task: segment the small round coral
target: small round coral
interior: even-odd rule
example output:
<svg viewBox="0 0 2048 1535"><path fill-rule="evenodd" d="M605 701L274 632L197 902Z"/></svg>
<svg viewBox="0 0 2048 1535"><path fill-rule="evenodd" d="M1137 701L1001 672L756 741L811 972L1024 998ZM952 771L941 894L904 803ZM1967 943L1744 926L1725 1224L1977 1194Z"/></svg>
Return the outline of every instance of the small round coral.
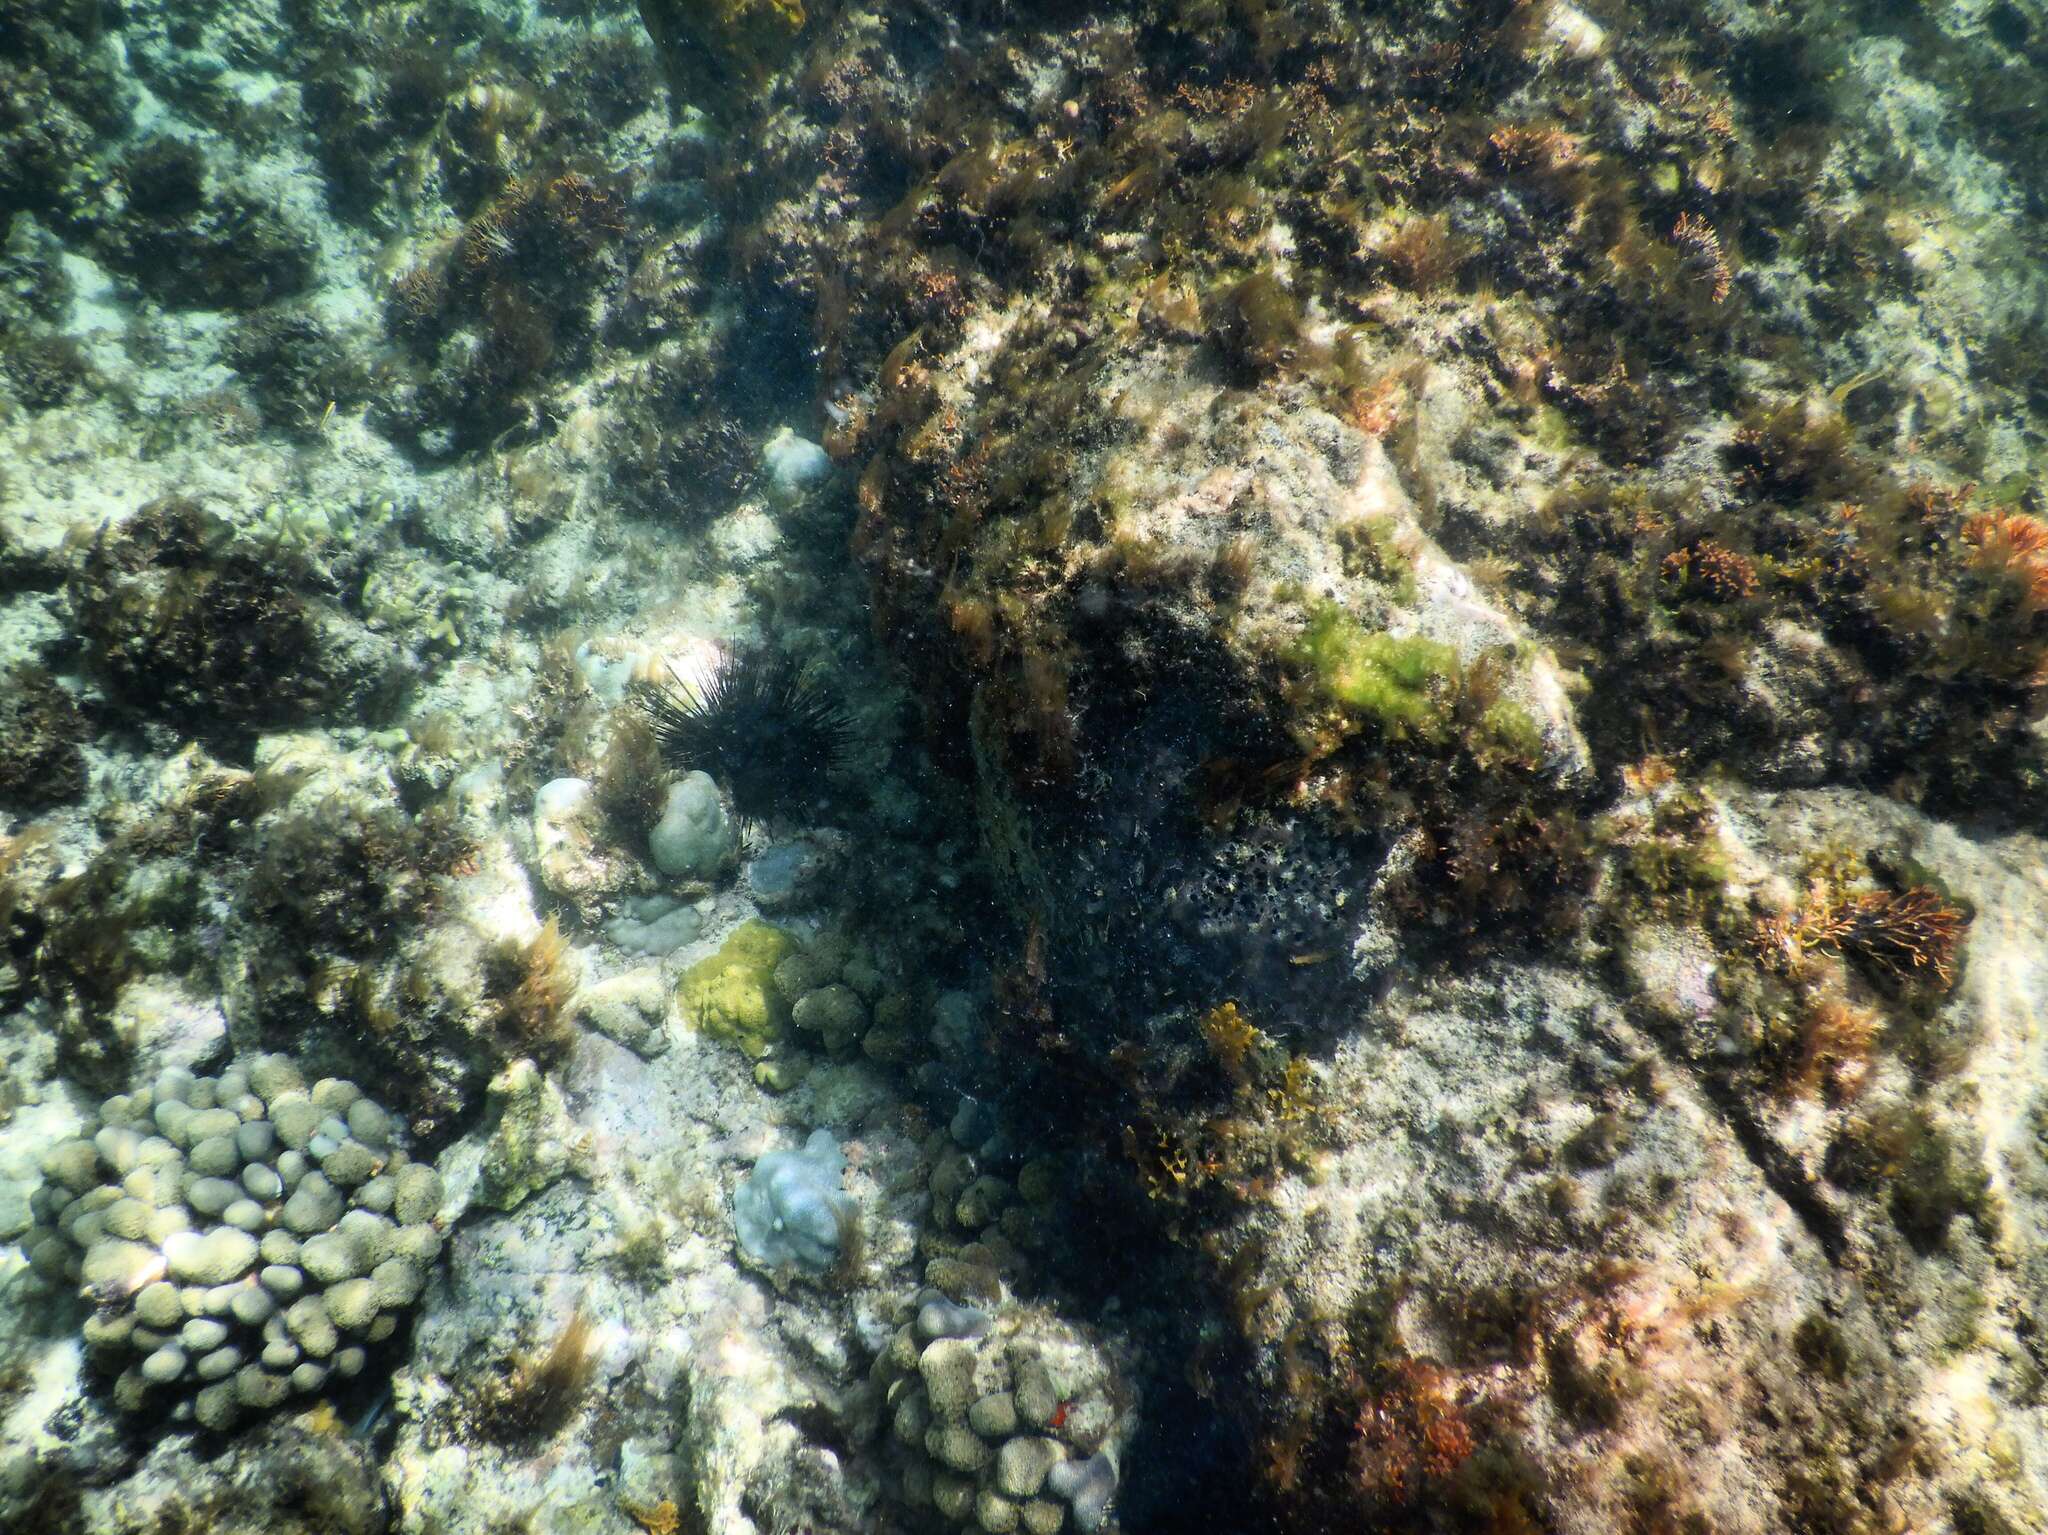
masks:
<svg viewBox="0 0 2048 1535"><path fill-rule="evenodd" d="M93 1309L83 1335L93 1360L116 1377L112 1397L125 1411L162 1413L215 1431L358 1375L416 1302L441 1249L439 1175L402 1150L403 1126L346 1080L324 1079L309 1087L282 1056L258 1056L213 1078L169 1069L147 1087L106 1100L85 1136L57 1144L45 1156L25 1250L32 1267L53 1285L72 1286Z"/></svg>

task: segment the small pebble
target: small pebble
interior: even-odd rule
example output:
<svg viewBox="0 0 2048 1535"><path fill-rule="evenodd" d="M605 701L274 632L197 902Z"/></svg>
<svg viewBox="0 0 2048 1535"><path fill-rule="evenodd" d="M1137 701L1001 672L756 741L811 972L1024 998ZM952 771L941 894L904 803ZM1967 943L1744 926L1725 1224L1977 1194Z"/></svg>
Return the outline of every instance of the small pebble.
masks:
<svg viewBox="0 0 2048 1535"><path fill-rule="evenodd" d="M210 1381L219 1380L233 1373L242 1366L241 1350L233 1346L227 1346L215 1350L199 1358L194 1368L199 1378Z"/></svg>
<svg viewBox="0 0 2048 1535"><path fill-rule="evenodd" d="M442 1180L432 1167L422 1163L410 1163L397 1173L397 1191L392 1213L401 1225L409 1226L431 1220L439 1211L443 1197Z"/></svg>
<svg viewBox="0 0 2048 1535"><path fill-rule="evenodd" d="M143 1360L140 1369L143 1378L153 1384L167 1384L175 1380L183 1374L187 1365L187 1355L180 1349L171 1345L164 1345Z"/></svg>
<svg viewBox="0 0 2048 1535"><path fill-rule="evenodd" d="M265 1290L281 1299L289 1300L299 1295L305 1284L303 1272L294 1265L271 1264L266 1266L260 1271L259 1280Z"/></svg>
<svg viewBox="0 0 2048 1535"><path fill-rule="evenodd" d="M227 1177L235 1174L242 1162L233 1135L216 1135L194 1143L188 1156L188 1165L191 1170L204 1176Z"/></svg>
<svg viewBox="0 0 2048 1535"><path fill-rule="evenodd" d="M242 1194L238 1185L223 1177L208 1176L192 1179L186 1191L186 1201L193 1210L203 1216L216 1217Z"/></svg>
<svg viewBox="0 0 2048 1535"><path fill-rule="evenodd" d="M376 1314L378 1305L376 1285L369 1278L354 1278L332 1285L325 1293L325 1303L329 1317L337 1327L352 1332L367 1327Z"/></svg>
<svg viewBox="0 0 2048 1535"><path fill-rule="evenodd" d="M276 1407L286 1398L290 1387L284 1375L250 1365L242 1368L236 1376L235 1387L238 1399L244 1407L258 1411Z"/></svg>
<svg viewBox="0 0 2048 1535"><path fill-rule="evenodd" d="M277 1139L275 1126L267 1120L258 1119L245 1122L237 1128L234 1138L238 1153L245 1162L256 1163L269 1157L275 1149Z"/></svg>

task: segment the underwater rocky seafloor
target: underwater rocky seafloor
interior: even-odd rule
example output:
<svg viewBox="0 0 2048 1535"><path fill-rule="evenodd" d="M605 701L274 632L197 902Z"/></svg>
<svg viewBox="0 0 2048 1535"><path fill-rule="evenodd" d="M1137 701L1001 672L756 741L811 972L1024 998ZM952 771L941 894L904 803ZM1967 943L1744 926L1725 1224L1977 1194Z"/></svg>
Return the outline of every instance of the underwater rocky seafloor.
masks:
<svg viewBox="0 0 2048 1535"><path fill-rule="evenodd" d="M957 8L730 0L102 5L0 1L0 1531L344 1532L1303 1531L1990 1535L2048 1528L2048 444L2047 15L2019 0L1931 8L1018 0Z"/></svg>

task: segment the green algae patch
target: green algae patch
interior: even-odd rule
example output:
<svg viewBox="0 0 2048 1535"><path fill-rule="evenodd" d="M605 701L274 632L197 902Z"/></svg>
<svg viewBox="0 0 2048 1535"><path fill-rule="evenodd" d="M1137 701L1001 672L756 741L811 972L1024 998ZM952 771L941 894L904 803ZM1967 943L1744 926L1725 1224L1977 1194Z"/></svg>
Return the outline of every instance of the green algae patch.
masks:
<svg viewBox="0 0 2048 1535"><path fill-rule="evenodd" d="M687 1018L694 1027L711 1036L731 1042L750 1060L763 1060L782 1036L789 1022L789 1008L774 983L774 968L798 948L791 935L757 918L733 930L716 953L694 963L683 975L678 991Z"/></svg>
<svg viewBox="0 0 2048 1535"><path fill-rule="evenodd" d="M1405 546L1401 527L1392 516L1378 515L1353 519L1336 528L1336 538L1346 573L1382 583L1396 603L1409 608L1417 602L1413 550Z"/></svg>
<svg viewBox="0 0 2048 1535"><path fill-rule="evenodd" d="M1320 689L1331 700L1360 715L1372 718L1391 732L1437 736L1448 721L1450 687L1458 675L1458 658L1454 647L1417 636L1401 637L1369 630L1335 604L1325 602L1312 609L1308 627L1297 649L1297 660L1309 670Z"/></svg>
<svg viewBox="0 0 2048 1535"><path fill-rule="evenodd" d="M1544 739L1541 725L1528 709L1515 701L1502 699L1486 708L1479 725L1481 735L1496 751L1524 762L1541 762L1544 752Z"/></svg>

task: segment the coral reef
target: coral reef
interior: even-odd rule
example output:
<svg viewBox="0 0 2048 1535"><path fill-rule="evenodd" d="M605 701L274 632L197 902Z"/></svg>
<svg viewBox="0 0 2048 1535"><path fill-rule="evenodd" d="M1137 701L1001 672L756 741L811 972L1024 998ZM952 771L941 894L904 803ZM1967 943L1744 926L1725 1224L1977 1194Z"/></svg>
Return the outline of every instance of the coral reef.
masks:
<svg viewBox="0 0 2048 1535"><path fill-rule="evenodd" d="M87 768L79 743L86 733L85 721L71 696L46 673L24 665L13 670L0 690L0 783L0 800L31 810L78 798L86 786Z"/></svg>
<svg viewBox="0 0 2048 1535"><path fill-rule="evenodd" d="M1083 1332L1043 1311L1011 1302L988 1314L929 1291L876 1358L875 1377L884 1394L905 1502L934 1512L945 1528L965 1526L997 1535L1020 1530L1050 1535L1066 1526L1091 1534L1108 1526L1118 1480L1116 1467L1129 1431L1116 1398L1125 1394L1112 1362Z"/></svg>
<svg viewBox="0 0 2048 1535"><path fill-rule="evenodd" d="M2042 504L2042 26L2025 5L1617 7L1146 0L946 7L752 0L131 2L0 6L0 1422L0 1527L58 1531L1005 1531L1980 1532L2042 1525L2048 959L2048 511Z"/></svg>
<svg viewBox="0 0 2048 1535"><path fill-rule="evenodd" d="M90 635L95 668L110 693L130 710L189 721L208 732L299 721L332 707L376 715L399 685L398 658L389 646L345 623L331 601L313 589L313 571L294 583L289 560L231 539L231 532L191 499L165 498L150 503L91 541L72 579L71 594L82 633Z"/></svg>
<svg viewBox="0 0 2048 1535"><path fill-rule="evenodd" d="M168 1070L146 1088L107 1100L86 1136L57 1143L46 1154L26 1251L33 1269L55 1285L73 1285L92 1309L83 1333L94 1360L116 1378L112 1397L126 1411L193 1421L214 1432L362 1374L374 1349L395 1335L441 1253L441 1181L431 1165L408 1160L401 1127L347 1080L326 1078L308 1087L289 1059L260 1055L215 1077Z"/></svg>

